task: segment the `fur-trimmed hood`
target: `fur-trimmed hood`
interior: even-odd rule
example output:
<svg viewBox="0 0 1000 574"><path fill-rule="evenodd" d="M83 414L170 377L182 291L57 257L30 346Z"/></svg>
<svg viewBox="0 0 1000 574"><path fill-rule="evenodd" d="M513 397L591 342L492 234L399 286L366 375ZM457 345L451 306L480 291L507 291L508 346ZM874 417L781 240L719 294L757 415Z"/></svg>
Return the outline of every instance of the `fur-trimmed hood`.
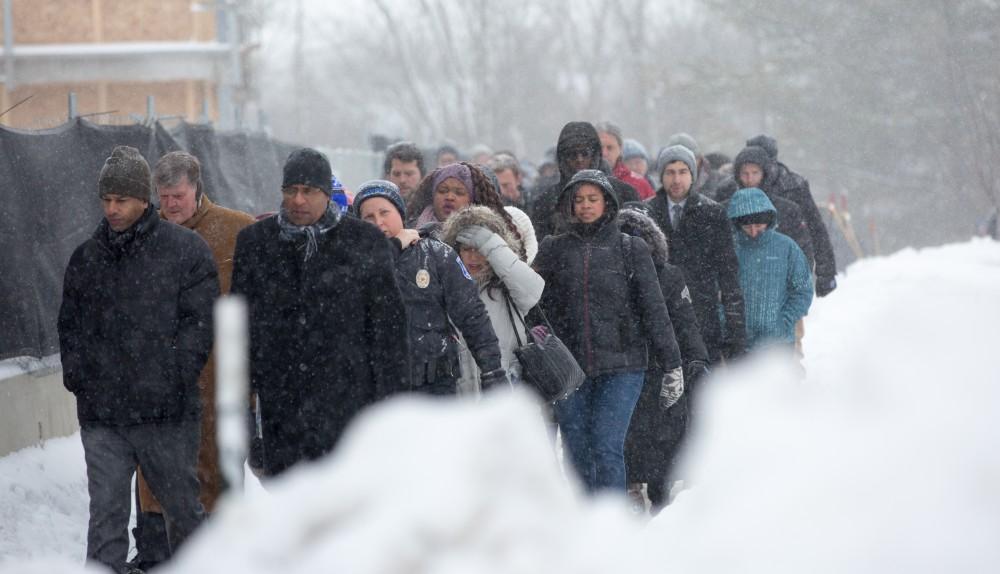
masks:
<svg viewBox="0 0 1000 574"><path fill-rule="evenodd" d="M669 262L669 248L665 235L652 218L643 211L627 204L618 214L617 219L620 230L629 235L643 239L650 248L652 257L658 269Z"/></svg>
<svg viewBox="0 0 1000 574"><path fill-rule="evenodd" d="M472 205L454 213L447 219L442 228L441 240L457 251L461 250L456 239L460 230L476 225L485 227L498 234L523 261L524 257L524 243L513 234L502 217L491 209L484 206Z"/></svg>

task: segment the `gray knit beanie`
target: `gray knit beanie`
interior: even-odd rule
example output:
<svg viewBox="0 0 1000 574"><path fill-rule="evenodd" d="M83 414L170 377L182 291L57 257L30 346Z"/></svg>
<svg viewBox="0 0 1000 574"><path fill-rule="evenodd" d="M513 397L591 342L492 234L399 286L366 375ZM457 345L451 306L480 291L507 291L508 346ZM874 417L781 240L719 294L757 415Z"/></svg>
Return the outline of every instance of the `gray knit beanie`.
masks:
<svg viewBox="0 0 1000 574"><path fill-rule="evenodd" d="M691 151L696 157L700 155L700 148L696 140L690 135L684 132L680 132L673 135L669 138L666 144L667 147L675 145L682 145Z"/></svg>
<svg viewBox="0 0 1000 574"><path fill-rule="evenodd" d="M133 197L142 201L150 202L151 192L151 173L148 163L137 149L129 146L116 146L113 150L111 156L107 158L100 173L98 189L100 197L110 194Z"/></svg>
<svg viewBox="0 0 1000 574"><path fill-rule="evenodd" d="M697 180L698 175L697 166L697 161L693 152L688 148L682 145L672 145L661 150L658 156L656 166L656 173L662 178L663 171L669 164L678 161L684 162L689 168L692 174L692 181Z"/></svg>

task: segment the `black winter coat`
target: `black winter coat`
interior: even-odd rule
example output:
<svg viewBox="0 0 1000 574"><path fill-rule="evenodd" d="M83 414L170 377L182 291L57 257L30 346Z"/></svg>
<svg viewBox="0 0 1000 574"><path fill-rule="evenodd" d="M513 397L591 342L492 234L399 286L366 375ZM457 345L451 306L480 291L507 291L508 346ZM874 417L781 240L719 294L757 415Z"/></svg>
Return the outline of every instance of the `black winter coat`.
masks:
<svg viewBox="0 0 1000 574"><path fill-rule="evenodd" d="M574 230L545 239L533 264L546 283L541 303L556 333L568 347L588 377L647 370L647 348L649 360L666 370L681 366L680 355L648 247L643 240L622 234L613 219L588 238ZM626 261L626 252L630 253L630 261Z"/></svg>
<svg viewBox="0 0 1000 574"><path fill-rule="evenodd" d="M408 317L412 383L416 387L432 382L440 375L450 372L456 381L460 373L457 342L451 323L458 328L472 352L480 371L485 373L501 368L501 355L497 339L485 307L479 296L477 284L462 264L458 254L447 244L432 238L424 238L402 251L398 240L391 241L394 250L396 276ZM426 284L417 275L426 272Z"/></svg>
<svg viewBox="0 0 1000 574"><path fill-rule="evenodd" d="M409 387L408 343L405 310L396 280L390 244L376 227L352 217L342 217L333 229L317 237L317 250L306 263L299 245L279 238L278 217L270 217L243 229L238 236L234 259L232 293L246 297L250 315L250 384L260 397L265 473L278 474L300 461L319 458L333 449L346 426L360 410L381 399Z"/></svg>
<svg viewBox="0 0 1000 574"><path fill-rule="evenodd" d="M529 214L533 223L536 237L539 243L547 236L565 232L568 222L558 208L564 188L576 171L570 164L569 154L575 147L586 147L590 152L590 163L586 169L600 169L605 172L617 195L616 199L619 204L640 200L638 193L631 185L611 175L611 170L602 159L601 143L595 127L587 122L569 122L561 130L556 148L556 157L560 175L559 181L540 188L533 200Z"/></svg>
<svg viewBox="0 0 1000 574"><path fill-rule="evenodd" d="M666 236L669 246L671 263L681 268L690 292L701 335L709 355L710 362L715 363L723 356L738 355L745 351L745 328L743 295L739 282L739 268L732 237L732 226L721 205L695 192L690 193L684 207L679 230L673 230L669 218L669 204L665 190L661 187L654 198L647 201L652 217ZM719 316L720 302L725 316L725 331Z"/></svg>
<svg viewBox="0 0 1000 574"><path fill-rule="evenodd" d="M772 162L766 169L767 174L761 188L775 205L782 227L779 231L791 237L805 252L810 268L821 281L835 277L837 269L834 252L826 226L811 193L808 181L801 176L791 171L781 162ZM805 233L794 233L783 223L790 221L787 217L794 217L786 207L784 214L776 198L794 203L801 210L796 221L803 221L806 228ZM741 186L731 175L716 189L715 200L722 202L728 201ZM808 235L808 251L802 240L802 235Z"/></svg>
<svg viewBox="0 0 1000 574"><path fill-rule="evenodd" d="M778 184L774 190L774 196L789 200L797 204L800 208L809 230L815 257L815 274L820 281L834 277L837 272L835 256L826 226L812 195L808 181L803 177L789 169L782 162L775 162L778 179Z"/></svg>
<svg viewBox="0 0 1000 574"><path fill-rule="evenodd" d="M213 302L219 294L218 272L208 244L194 232L159 218L152 203L135 225L135 238L120 248L109 242L107 219L102 220L93 236L74 250L65 273L63 297L58 320L64 386L76 395L78 416L81 425L99 424L112 426L199 419L201 406L197 381L213 344Z"/></svg>
<svg viewBox="0 0 1000 574"><path fill-rule="evenodd" d="M668 263L669 250L665 238L651 218L632 209L622 211L618 218L621 229L644 240L651 247L653 260L685 368L685 393L676 404L665 412L659 405L659 394L663 371L655 368L648 370L643 388L631 419L626 441L625 455L629 482L663 483L667 479L688 427L690 398L696 391L697 384L688 375L693 361L707 362L707 352L701 338L690 296L681 269Z"/></svg>

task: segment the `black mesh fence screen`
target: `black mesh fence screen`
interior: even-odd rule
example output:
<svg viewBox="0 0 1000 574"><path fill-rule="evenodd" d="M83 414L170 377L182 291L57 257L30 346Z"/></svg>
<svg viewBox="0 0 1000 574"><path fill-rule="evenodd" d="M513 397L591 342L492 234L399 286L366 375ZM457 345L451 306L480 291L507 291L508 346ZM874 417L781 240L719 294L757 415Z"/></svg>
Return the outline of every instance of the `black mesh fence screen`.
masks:
<svg viewBox="0 0 1000 574"><path fill-rule="evenodd" d="M38 357L59 353L56 320L61 299L63 272L73 250L93 233L102 216L96 185L102 165L116 145L130 145L140 150L151 166L166 152L181 149L194 153L203 164L206 193L215 203L254 214L276 210L280 199L281 166L293 146L268 139L262 135L216 132L211 126L184 124L169 130L160 125L100 126L81 119L53 129L29 132L0 128L0 331L0 360L24 355Z"/></svg>

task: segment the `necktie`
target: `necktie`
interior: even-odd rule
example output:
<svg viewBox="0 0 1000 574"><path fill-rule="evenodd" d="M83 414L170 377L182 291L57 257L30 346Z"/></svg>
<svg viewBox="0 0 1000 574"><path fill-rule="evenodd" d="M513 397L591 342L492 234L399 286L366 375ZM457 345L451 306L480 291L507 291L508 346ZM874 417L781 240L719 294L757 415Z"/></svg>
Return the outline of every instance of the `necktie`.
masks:
<svg viewBox="0 0 1000 574"><path fill-rule="evenodd" d="M671 221L671 225L673 229L677 229L679 225L683 208L681 205L677 204L677 205L672 206L671 212L672 214Z"/></svg>

